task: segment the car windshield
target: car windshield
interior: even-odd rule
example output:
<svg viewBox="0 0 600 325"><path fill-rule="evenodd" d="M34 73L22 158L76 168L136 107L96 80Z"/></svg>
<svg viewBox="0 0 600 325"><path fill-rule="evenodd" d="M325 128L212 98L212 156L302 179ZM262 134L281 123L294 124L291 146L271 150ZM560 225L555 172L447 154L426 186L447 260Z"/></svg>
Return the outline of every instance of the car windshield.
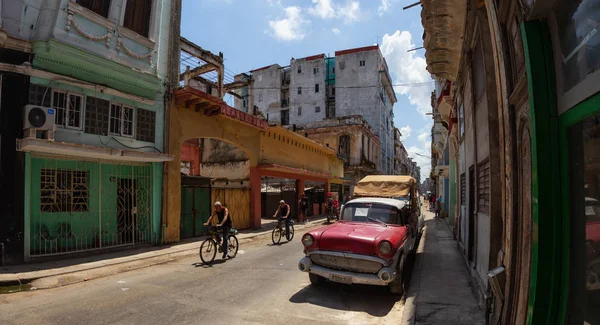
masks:
<svg viewBox="0 0 600 325"><path fill-rule="evenodd" d="M378 220L387 224L400 224L400 215L397 209L394 207L382 204L370 203L349 203L344 206L342 220L357 222L374 222Z"/></svg>

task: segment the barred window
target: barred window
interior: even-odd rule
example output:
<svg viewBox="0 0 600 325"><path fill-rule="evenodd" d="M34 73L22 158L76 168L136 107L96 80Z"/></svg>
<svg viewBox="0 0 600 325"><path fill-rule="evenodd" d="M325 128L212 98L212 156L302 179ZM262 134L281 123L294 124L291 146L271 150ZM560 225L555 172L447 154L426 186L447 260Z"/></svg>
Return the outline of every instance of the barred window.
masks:
<svg viewBox="0 0 600 325"><path fill-rule="evenodd" d="M86 96L85 124L85 132L87 133L100 135L107 136L109 127L110 106L110 102L106 100L90 96Z"/></svg>
<svg viewBox="0 0 600 325"><path fill-rule="evenodd" d="M478 211L489 215L490 197L490 168L489 159L486 158L484 161L478 164Z"/></svg>
<svg viewBox="0 0 600 325"><path fill-rule="evenodd" d="M463 172L460 176L460 196L461 194L460 200L460 204L464 206L466 203L466 174L464 173Z"/></svg>
<svg viewBox="0 0 600 325"><path fill-rule="evenodd" d="M82 129L83 95L79 94L71 93L58 90L52 90L52 108L56 109L55 120L57 126L74 129Z"/></svg>
<svg viewBox="0 0 600 325"><path fill-rule="evenodd" d="M136 140L155 143L155 127L156 113L153 111L138 108L137 110L136 133Z"/></svg>
<svg viewBox="0 0 600 325"><path fill-rule="evenodd" d="M88 171L79 171L55 169L41 169L40 184L40 208L41 212L47 212L51 213L58 212L83 212L88 211L88 200L89 196L88 181Z"/></svg>
<svg viewBox="0 0 600 325"><path fill-rule="evenodd" d="M134 108L119 104L111 104L110 115L109 135L117 135L127 137L134 137Z"/></svg>

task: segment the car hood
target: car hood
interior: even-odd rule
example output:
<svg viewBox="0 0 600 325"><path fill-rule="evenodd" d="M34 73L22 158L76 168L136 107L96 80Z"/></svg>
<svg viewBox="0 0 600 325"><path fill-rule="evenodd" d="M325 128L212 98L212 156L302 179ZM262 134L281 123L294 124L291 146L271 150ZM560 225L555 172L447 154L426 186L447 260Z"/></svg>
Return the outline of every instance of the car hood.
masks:
<svg viewBox="0 0 600 325"><path fill-rule="evenodd" d="M392 227L373 223L363 223L339 222L322 232L319 241L319 245L318 249L323 250L350 252L356 254L371 255L375 254L375 243L381 239L387 237L386 233L391 231Z"/></svg>

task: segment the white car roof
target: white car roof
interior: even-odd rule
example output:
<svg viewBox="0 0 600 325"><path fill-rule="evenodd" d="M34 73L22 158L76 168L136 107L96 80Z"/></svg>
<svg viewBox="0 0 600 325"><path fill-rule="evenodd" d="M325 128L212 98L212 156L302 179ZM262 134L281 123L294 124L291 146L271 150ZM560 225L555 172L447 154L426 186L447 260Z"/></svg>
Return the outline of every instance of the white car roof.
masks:
<svg viewBox="0 0 600 325"><path fill-rule="evenodd" d="M364 198L359 198L348 201L346 204L357 203L374 203L386 205L391 206L393 206L399 209L401 209L406 205L406 201L404 201L397 199L386 198L368 197L362 197Z"/></svg>

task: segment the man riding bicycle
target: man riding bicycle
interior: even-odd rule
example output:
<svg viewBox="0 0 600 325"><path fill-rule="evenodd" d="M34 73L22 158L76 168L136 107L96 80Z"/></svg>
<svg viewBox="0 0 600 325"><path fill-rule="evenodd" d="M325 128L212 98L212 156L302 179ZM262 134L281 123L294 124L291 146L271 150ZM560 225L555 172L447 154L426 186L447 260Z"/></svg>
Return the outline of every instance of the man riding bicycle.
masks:
<svg viewBox="0 0 600 325"><path fill-rule="evenodd" d="M332 197L331 193L328 193L326 201L327 209L327 213L328 219L329 221L329 217L335 217L334 211L334 207L335 203Z"/></svg>
<svg viewBox="0 0 600 325"><path fill-rule="evenodd" d="M224 259L227 257L228 241L228 235L232 227L232 224L228 209L222 206L222 204L218 201L214 203L214 210L212 214L204 225L204 226L208 226L215 215L216 215L218 219L218 223L217 227L221 227L222 230L223 240L222 248L223 254L222 258ZM220 236L217 234L217 241L220 245L221 241Z"/></svg>
<svg viewBox="0 0 600 325"><path fill-rule="evenodd" d="M277 210L273 216L273 218L279 217L280 221L285 220L286 239L289 240L289 236L290 232L289 233L290 220L289 215L291 210L289 205L284 202L286 201L282 200L281 200Z"/></svg>

